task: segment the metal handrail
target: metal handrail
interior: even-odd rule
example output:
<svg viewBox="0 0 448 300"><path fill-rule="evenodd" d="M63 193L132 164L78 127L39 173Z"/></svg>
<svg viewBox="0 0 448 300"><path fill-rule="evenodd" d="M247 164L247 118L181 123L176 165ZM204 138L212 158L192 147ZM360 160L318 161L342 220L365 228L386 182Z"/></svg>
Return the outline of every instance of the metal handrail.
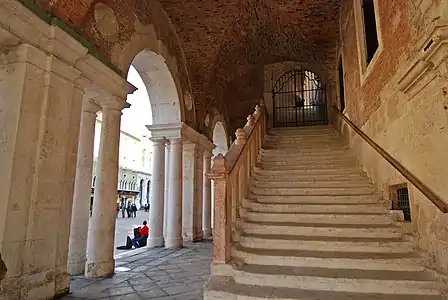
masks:
<svg viewBox="0 0 448 300"><path fill-rule="evenodd" d="M333 106L334 111L367 143L379 154L386 160L412 184L434 204L438 208L444 213L448 213L448 205L424 183L408 170L399 162L382 148L368 136L340 111L337 107Z"/></svg>

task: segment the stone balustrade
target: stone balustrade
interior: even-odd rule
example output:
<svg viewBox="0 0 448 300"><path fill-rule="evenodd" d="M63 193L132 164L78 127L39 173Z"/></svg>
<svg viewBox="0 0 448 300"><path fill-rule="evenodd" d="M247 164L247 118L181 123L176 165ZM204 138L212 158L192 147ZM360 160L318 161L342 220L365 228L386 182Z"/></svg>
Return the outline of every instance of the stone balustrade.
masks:
<svg viewBox="0 0 448 300"><path fill-rule="evenodd" d="M267 129L267 115L263 99L256 107L254 113L249 115L245 126L236 130L236 139L231 146L225 155L219 154L214 158L211 170L206 176L214 181L215 204L214 205L214 229L213 264L224 264L229 261L232 241L237 241L238 237L236 233L239 225L239 208L242 204L242 200L248 195L249 189L249 178L252 170L255 166L262 141Z"/></svg>

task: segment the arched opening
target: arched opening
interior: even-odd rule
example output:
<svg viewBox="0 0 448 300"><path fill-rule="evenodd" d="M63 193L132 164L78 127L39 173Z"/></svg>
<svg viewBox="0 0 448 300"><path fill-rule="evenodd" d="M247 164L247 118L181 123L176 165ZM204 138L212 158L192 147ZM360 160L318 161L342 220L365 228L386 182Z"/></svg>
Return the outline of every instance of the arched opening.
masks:
<svg viewBox="0 0 448 300"><path fill-rule="evenodd" d="M220 153L224 154L228 151L228 147L227 132L223 122L218 120L215 124L213 131L213 142L216 146L216 147L213 151L213 156L215 156Z"/></svg>
<svg viewBox="0 0 448 300"><path fill-rule="evenodd" d="M151 182L152 181L148 180L146 188L146 199L148 204L150 204L150 196Z"/></svg>
<svg viewBox="0 0 448 300"><path fill-rule="evenodd" d="M147 179L148 174L152 174L152 164L153 142L148 138L152 135L148 130L147 125L154 125L180 123L182 119L182 113L177 86L173 76L163 56L149 50L143 50L136 55L129 67L127 80L137 88L136 92L128 96L127 101L130 105L130 108L125 109L122 116L121 125L122 134L120 138L120 167L126 168L126 172L132 173L132 177L141 177L140 181L130 181L127 187L123 192L126 203L135 203L141 210L147 203L150 207L150 195L151 181ZM136 219L131 223L117 219L115 246L124 245L127 235L119 236L119 232L132 232L133 228L145 221L149 222L149 214L142 210L132 216ZM120 253L116 249L115 254Z"/></svg>
<svg viewBox="0 0 448 300"><path fill-rule="evenodd" d="M216 122L213 128L213 142L216 147L213 151L212 161L216 155L220 154L220 153L224 155L227 153L228 149L228 136L226 128L223 122L221 121L216 121ZM214 182L212 182L211 193L212 191L212 200L211 215L212 213L211 222L212 228L214 228L214 207L215 197L214 186Z"/></svg>
<svg viewBox="0 0 448 300"><path fill-rule="evenodd" d="M303 68L297 68L288 71L279 77L273 86L272 93L274 107L273 108L274 127L291 127L328 124L326 96L326 91L324 82L313 72Z"/></svg>
<svg viewBox="0 0 448 300"><path fill-rule="evenodd" d="M139 192L140 206L142 206L145 204L143 203L144 197L144 179L141 179L140 181Z"/></svg>

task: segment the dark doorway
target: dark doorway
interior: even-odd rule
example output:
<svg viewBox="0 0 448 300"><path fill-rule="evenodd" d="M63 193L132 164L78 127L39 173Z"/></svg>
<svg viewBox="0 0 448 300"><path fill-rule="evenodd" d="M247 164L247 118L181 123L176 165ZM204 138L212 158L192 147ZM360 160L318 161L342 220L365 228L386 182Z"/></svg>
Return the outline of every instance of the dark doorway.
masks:
<svg viewBox="0 0 448 300"><path fill-rule="evenodd" d="M150 194L151 182L152 181L148 180L147 185L147 192L146 196L147 200L147 203L150 204Z"/></svg>
<svg viewBox="0 0 448 300"><path fill-rule="evenodd" d="M143 199L144 183L144 179L141 179L140 181L139 194L140 202L140 206L144 205L143 204Z"/></svg>
<svg viewBox="0 0 448 300"><path fill-rule="evenodd" d="M343 67L342 58L340 58L338 66L339 85L339 89L340 93L339 92L340 100L340 111L343 112L345 108L345 101L344 82L344 74Z"/></svg>

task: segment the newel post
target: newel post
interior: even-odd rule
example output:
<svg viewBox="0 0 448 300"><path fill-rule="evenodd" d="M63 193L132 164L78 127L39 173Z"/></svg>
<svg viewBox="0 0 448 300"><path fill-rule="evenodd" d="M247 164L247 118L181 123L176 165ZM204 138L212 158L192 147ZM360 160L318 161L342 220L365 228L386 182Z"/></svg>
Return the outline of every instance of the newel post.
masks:
<svg viewBox="0 0 448 300"><path fill-rule="evenodd" d="M210 179L214 181L214 227L213 250L213 263L218 264L225 264L230 260L232 219L232 202L230 198L229 191L230 187L228 177L229 169L226 158L221 154L219 154L214 158L211 172L206 176Z"/></svg>
<svg viewBox="0 0 448 300"><path fill-rule="evenodd" d="M261 128L261 133L262 139L266 133L267 127L267 116L266 111L265 102L263 98L262 99L261 97L259 106L260 108L260 114L262 119Z"/></svg>

